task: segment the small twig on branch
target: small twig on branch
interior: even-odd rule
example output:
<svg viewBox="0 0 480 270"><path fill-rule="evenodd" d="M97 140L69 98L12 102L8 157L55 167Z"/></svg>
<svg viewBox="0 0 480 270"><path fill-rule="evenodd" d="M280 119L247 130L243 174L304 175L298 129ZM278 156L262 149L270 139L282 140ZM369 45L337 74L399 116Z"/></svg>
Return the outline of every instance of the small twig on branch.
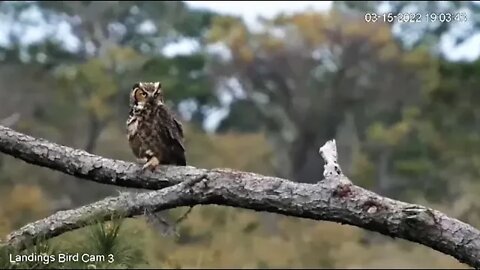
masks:
<svg viewBox="0 0 480 270"><path fill-rule="evenodd" d="M193 204L185 213L176 220L172 222L165 219L169 219L163 216L161 211L155 211L155 209L145 208L144 215L148 224L150 224L159 231L163 236L168 235L168 236L173 235L179 236L177 230L178 225L184 220L185 220L192 210L193 210L194 206ZM196 179L202 180L205 179L206 175L203 175ZM198 180L194 179L196 183Z"/></svg>
<svg viewBox="0 0 480 270"><path fill-rule="evenodd" d="M144 212L144 216L145 216L148 224L150 224L164 236L170 236L172 235L179 236L177 229L183 220L185 220L193 209L194 206L190 206L188 210L180 217L176 221L171 221L167 218L162 215L162 212L158 212L152 211L148 209Z"/></svg>
<svg viewBox="0 0 480 270"><path fill-rule="evenodd" d="M47 239L83 226L91 217L107 219L117 212L132 216L142 214L146 208L158 211L184 206L212 204L276 213L284 215L319 220L330 221L352 225L393 237L401 238L415 242L452 256L460 261L473 267L480 268L480 231L470 225L449 217L436 210L387 198L352 184L342 172L336 161L337 152L334 141L329 142L319 150L326 160L326 180L313 184L297 183L283 179L227 169L217 169L209 170L190 167L163 166L155 172L146 174L141 173L139 165L127 162L108 159L25 135L0 126L0 151L30 163L46 167L97 182L121 186L131 186L154 189L165 188L161 190L146 193L122 195L114 198L108 198L99 202L73 210L59 212L49 217L27 225L17 231L11 233L3 245L23 246L29 241L42 237Z"/></svg>

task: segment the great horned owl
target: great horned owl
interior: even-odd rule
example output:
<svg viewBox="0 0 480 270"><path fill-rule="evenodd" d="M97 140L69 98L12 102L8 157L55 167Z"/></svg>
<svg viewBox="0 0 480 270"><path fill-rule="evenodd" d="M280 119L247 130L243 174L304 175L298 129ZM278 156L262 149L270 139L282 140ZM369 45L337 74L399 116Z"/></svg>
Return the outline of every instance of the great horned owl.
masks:
<svg viewBox="0 0 480 270"><path fill-rule="evenodd" d="M127 135L130 146L134 154L140 162L145 162L143 169L148 168L153 171L159 164L183 166L186 166L185 149L183 142L184 137L181 123L177 120L164 103L164 99L160 82L140 82L133 85L130 95L130 110L127 122Z"/></svg>

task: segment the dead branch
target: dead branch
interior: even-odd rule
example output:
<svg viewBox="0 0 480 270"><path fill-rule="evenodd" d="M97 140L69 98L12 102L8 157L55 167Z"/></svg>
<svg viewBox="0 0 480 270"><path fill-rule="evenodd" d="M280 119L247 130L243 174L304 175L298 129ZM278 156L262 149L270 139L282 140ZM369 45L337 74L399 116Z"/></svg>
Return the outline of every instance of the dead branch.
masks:
<svg viewBox="0 0 480 270"><path fill-rule="evenodd" d="M123 213L127 216L137 215L148 209L158 211L184 206L213 204L276 213L290 216L348 224L393 237L406 239L426 246L454 257L460 261L476 268L480 268L480 232L470 225L448 216L436 210L387 198L352 184L350 180L343 174L338 164L335 141L328 142L319 150L325 161L325 179L315 184L297 183L283 179L228 169L217 169L209 170L186 167L164 166L155 173L139 173L139 165L122 161L108 159L25 135L4 127L0 127L0 151L33 164L46 167L100 183L160 190L145 193L124 195L106 199L96 203L73 210L59 212L49 217L27 225L9 235L3 245L23 246L28 242L40 237L50 238L83 226L85 221L94 217L106 220L114 213Z"/></svg>

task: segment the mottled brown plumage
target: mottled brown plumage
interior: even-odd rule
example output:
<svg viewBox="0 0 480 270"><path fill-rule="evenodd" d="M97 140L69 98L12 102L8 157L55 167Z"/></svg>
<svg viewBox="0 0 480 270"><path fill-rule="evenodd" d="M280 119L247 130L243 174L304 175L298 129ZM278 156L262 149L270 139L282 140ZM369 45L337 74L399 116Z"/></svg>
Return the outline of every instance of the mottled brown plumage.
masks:
<svg viewBox="0 0 480 270"><path fill-rule="evenodd" d="M129 117L127 121L128 140L134 155L145 164L143 168L149 168L153 170L159 164L184 166L186 165L183 129L181 123L177 120L164 103L163 93L159 82L152 83L144 82L134 84L130 96L130 110Z"/></svg>

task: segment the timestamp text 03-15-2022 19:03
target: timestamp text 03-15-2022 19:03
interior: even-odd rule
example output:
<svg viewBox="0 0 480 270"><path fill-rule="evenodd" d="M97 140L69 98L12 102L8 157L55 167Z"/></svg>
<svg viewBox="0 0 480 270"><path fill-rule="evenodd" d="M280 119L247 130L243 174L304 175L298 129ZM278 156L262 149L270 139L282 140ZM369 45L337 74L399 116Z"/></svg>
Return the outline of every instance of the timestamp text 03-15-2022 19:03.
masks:
<svg viewBox="0 0 480 270"><path fill-rule="evenodd" d="M467 14L463 12L447 13L449 12L441 13L375 13L369 12L364 15L365 22L369 22L402 23L420 23L424 22L429 23L438 22L442 23L461 22L467 22Z"/></svg>

